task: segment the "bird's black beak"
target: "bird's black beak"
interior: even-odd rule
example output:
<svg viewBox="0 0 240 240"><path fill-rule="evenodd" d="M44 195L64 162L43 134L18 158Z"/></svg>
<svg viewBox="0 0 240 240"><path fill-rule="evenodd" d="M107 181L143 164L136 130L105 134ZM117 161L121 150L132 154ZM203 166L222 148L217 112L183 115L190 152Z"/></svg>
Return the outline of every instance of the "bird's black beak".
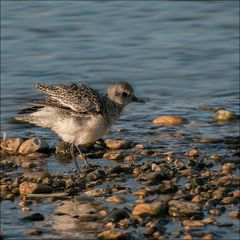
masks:
<svg viewBox="0 0 240 240"><path fill-rule="evenodd" d="M146 102L142 99L138 98L135 96L133 96L132 99L133 102L145 103Z"/></svg>

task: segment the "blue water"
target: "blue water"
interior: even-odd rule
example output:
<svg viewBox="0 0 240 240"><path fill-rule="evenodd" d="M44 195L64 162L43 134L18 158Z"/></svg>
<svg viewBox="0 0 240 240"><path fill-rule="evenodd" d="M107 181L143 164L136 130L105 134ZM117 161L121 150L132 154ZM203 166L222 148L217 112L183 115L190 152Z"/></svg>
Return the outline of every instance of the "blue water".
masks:
<svg viewBox="0 0 240 240"><path fill-rule="evenodd" d="M69 83L74 82L83 83L104 91L108 84L117 80L127 81L133 85L137 96L146 99L146 105L134 104L128 106L123 117L113 128L113 137L128 138L138 142L150 140L154 136L145 134L143 137L143 132L170 132L176 129L152 127L151 120L162 115L179 115L188 118L190 122L198 122L198 128L184 127L179 130L193 137L215 137L238 136L240 127L235 123L220 125L211 123L214 113L194 110L198 106L219 107L224 107L232 111L239 112L239 1L186 1L182 2L168 1L52 1L1 1L1 129L7 131L8 136L25 136L33 133L48 140L50 144L55 144L59 139L48 130L30 126L29 124L20 125L11 120L24 105L17 102L42 96L35 89L36 82L42 82L48 84ZM170 138L163 146L168 150L177 146ZM61 169L61 164L53 161L48 168ZM119 127L129 130L124 133L116 132ZM183 149L186 145L178 143Z"/></svg>

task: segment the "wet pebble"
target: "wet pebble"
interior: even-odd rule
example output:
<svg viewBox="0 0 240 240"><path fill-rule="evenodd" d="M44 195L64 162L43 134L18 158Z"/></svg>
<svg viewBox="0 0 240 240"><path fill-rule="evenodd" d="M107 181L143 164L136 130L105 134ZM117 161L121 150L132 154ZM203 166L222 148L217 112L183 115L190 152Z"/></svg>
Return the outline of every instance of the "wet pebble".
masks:
<svg viewBox="0 0 240 240"><path fill-rule="evenodd" d="M105 199L107 200L105 201L118 204L120 203L124 203L126 201L125 198L118 196L111 196Z"/></svg>
<svg viewBox="0 0 240 240"><path fill-rule="evenodd" d="M21 218L22 221L30 222L35 221L43 221L45 219L43 215L40 213L35 213L33 214L32 214L28 216Z"/></svg>
<svg viewBox="0 0 240 240"><path fill-rule="evenodd" d="M228 110L222 109L221 109L217 111L214 116L214 120L217 121L222 122L220 121L226 122L224 121L229 121L234 120L239 118L240 117L233 112Z"/></svg>
<svg viewBox="0 0 240 240"><path fill-rule="evenodd" d="M29 236L39 236L43 234L43 231L39 229L30 229L26 231L26 234Z"/></svg>
<svg viewBox="0 0 240 240"><path fill-rule="evenodd" d="M104 179L105 177L105 172L102 170L97 169L92 172L88 174L87 175L85 178L87 181L95 181L100 179Z"/></svg>
<svg viewBox="0 0 240 240"><path fill-rule="evenodd" d="M29 139L24 142L23 142L18 151L21 154L26 155L40 151L42 151L48 149L48 144L43 140L39 138L31 138L33 139Z"/></svg>
<svg viewBox="0 0 240 240"><path fill-rule="evenodd" d="M166 214L167 208L167 204L164 202L155 202L151 203L140 203L135 206L132 212L133 215L140 216L155 216L162 215Z"/></svg>
<svg viewBox="0 0 240 240"><path fill-rule="evenodd" d="M182 200L173 200L169 201L169 214L173 216L192 216L202 214L202 205L198 203L195 203Z"/></svg>
<svg viewBox="0 0 240 240"><path fill-rule="evenodd" d="M107 230L102 232L97 235L98 239L105 240L118 240L123 239L121 240L126 239L130 239L130 237L129 233L126 232L121 230Z"/></svg>
<svg viewBox="0 0 240 240"><path fill-rule="evenodd" d="M104 152L103 158L111 160L120 160L120 161L124 159L125 155L122 151L110 151L105 153Z"/></svg>
<svg viewBox="0 0 240 240"><path fill-rule="evenodd" d="M21 195L34 194L46 193L50 193L52 192L52 188L49 186L44 184L40 184L31 182L26 182L26 181L22 183L21 183L19 187L19 191Z"/></svg>
<svg viewBox="0 0 240 240"><path fill-rule="evenodd" d="M130 213L129 213L128 209L124 208L114 208L109 215L108 220L109 220L113 222L118 222L123 219L128 218L130 217Z"/></svg>
<svg viewBox="0 0 240 240"><path fill-rule="evenodd" d="M231 211L228 213L228 217L229 216L233 218L237 218L240 219L240 211L238 210L236 211Z"/></svg>
<svg viewBox="0 0 240 240"><path fill-rule="evenodd" d="M187 119L183 117L179 116L163 116L159 117L153 120L152 122L157 125L172 126L178 126L183 124L187 122Z"/></svg>
<svg viewBox="0 0 240 240"><path fill-rule="evenodd" d="M17 153L20 146L23 144L24 140L21 138L13 138L15 139L2 140L1 143L1 148L5 150L7 150L14 153Z"/></svg>
<svg viewBox="0 0 240 240"><path fill-rule="evenodd" d="M204 227L204 223L202 221L198 220L184 220L183 219L182 224L184 227L193 228L200 228Z"/></svg>
<svg viewBox="0 0 240 240"><path fill-rule="evenodd" d="M132 142L127 140L121 140L111 139L107 139L105 140L105 144L108 148L115 149L126 149L131 147Z"/></svg>

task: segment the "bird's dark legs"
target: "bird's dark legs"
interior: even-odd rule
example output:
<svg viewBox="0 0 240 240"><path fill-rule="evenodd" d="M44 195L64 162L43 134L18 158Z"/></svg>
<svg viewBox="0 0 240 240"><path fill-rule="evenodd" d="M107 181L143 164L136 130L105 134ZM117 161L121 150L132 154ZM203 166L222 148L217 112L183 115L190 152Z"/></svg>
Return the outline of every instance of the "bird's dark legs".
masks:
<svg viewBox="0 0 240 240"><path fill-rule="evenodd" d="M79 168L76 157L74 153L74 146L72 143L70 147L70 152L72 157L74 160L75 165L77 172L79 169Z"/></svg>
<svg viewBox="0 0 240 240"><path fill-rule="evenodd" d="M79 156L82 161L83 159L86 168L90 168L90 166L87 161L87 159L85 155L86 154L83 154L80 148L76 145L76 147L80 155Z"/></svg>

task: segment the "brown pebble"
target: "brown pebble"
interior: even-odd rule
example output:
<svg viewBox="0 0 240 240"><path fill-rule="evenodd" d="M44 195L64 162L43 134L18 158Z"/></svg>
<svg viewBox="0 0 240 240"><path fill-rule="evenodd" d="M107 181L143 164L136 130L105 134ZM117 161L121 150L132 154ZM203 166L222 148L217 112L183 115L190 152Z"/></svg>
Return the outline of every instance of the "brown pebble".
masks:
<svg viewBox="0 0 240 240"><path fill-rule="evenodd" d="M19 187L19 189L20 195L33 194L47 193L51 193L52 192L52 188L50 186L43 184L41 184L29 182L24 181L26 182L21 183Z"/></svg>
<svg viewBox="0 0 240 240"><path fill-rule="evenodd" d="M200 195L197 195L192 198L192 202L196 203L200 203L202 199Z"/></svg>
<svg viewBox="0 0 240 240"><path fill-rule="evenodd" d="M219 138L196 138L191 140L193 140L193 142L206 143L216 143L223 142L223 139Z"/></svg>
<svg viewBox="0 0 240 240"><path fill-rule="evenodd" d="M18 153L17 152L19 148L22 144L25 141L21 138L13 138L15 139L2 140L1 143L1 147L2 149L10 151L14 153Z"/></svg>
<svg viewBox="0 0 240 240"><path fill-rule="evenodd" d="M153 203L140 203L135 206L132 213L133 215L137 215L138 216L143 214L146 215L154 216L165 213L166 211L166 204L164 203L159 202L155 202Z"/></svg>
<svg viewBox="0 0 240 240"><path fill-rule="evenodd" d="M237 198L240 198L240 190L237 190L233 192L233 196Z"/></svg>
<svg viewBox="0 0 240 240"><path fill-rule="evenodd" d="M142 144L136 144L135 147L137 149L144 149L146 147Z"/></svg>
<svg viewBox="0 0 240 240"><path fill-rule="evenodd" d="M228 217L229 216L233 218L238 218L239 220L240 216L240 211L231 211L228 213Z"/></svg>
<svg viewBox="0 0 240 240"><path fill-rule="evenodd" d="M200 151L197 149L193 149L191 150L186 152L184 155L190 157L190 158L194 158L198 156L199 156Z"/></svg>
<svg viewBox="0 0 240 240"><path fill-rule="evenodd" d="M119 204L120 203L124 203L126 201L123 197L115 196L111 196L107 198L106 199L107 202L115 203Z"/></svg>
<svg viewBox="0 0 240 240"><path fill-rule="evenodd" d="M203 235L202 240L214 240L215 238L213 234L212 233L208 233Z"/></svg>
<svg viewBox="0 0 240 240"><path fill-rule="evenodd" d="M221 215L221 211L218 209L210 209L209 212L211 215L216 215L217 216Z"/></svg>
<svg viewBox="0 0 240 240"><path fill-rule="evenodd" d="M187 122L187 119L183 117L179 116L162 116L157 118L152 121L154 124L168 126L178 126L183 124Z"/></svg>
<svg viewBox="0 0 240 240"><path fill-rule="evenodd" d="M233 197L227 197L223 198L221 202L223 204L227 204L225 205L230 204L236 203L235 202L236 199Z"/></svg>
<svg viewBox="0 0 240 240"><path fill-rule="evenodd" d="M115 149L123 149L130 148L131 146L131 141L123 140L110 139L106 139L105 142L105 143L108 148Z"/></svg>
<svg viewBox="0 0 240 240"><path fill-rule="evenodd" d="M182 224L185 228L185 226L192 228L198 227L196 228L200 227L204 227L204 223L202 221L198 220L192 221L194 220L183 220Z"/></svg>
<svg viewBox="0 0 240 240"><path fill-rule="evenodd" d="M205 224L212 224L216 223L216 220L214 218L208 217L203 219L202 218L202 222Z"/></svg>
<svg viewBox="0 0 240 240"><path fill-rule="evenodd" d="M121 151L111 151L104 153L103 158L111 160L123 160L125 156L123 152Z"/></svg>
<svg viewBox="0 0 240 240"><path fill-rule="evenodd" d="M24 142L20 147L18 151L20 154L27 155L33 153L34 153L41 150L46 149L48 148L48 144L43 140L42 140L39 138L31 138L33 139L29 139Z"/></svg>
<svg viewBox="0 0 240 240"><path fill-rule="evenodd" d="M188 234L184 234L184 238L182 239L187 240L192 240L193 238L191 234L187 233Z"/></svg>
<svg viewBox="0 0 240 240"><path fill-rule="evenodd" d="M103 232L102 232L97 235L98 239L111 240L126 239L130 238L128 233L121 230L107 230Z"/></svg>

